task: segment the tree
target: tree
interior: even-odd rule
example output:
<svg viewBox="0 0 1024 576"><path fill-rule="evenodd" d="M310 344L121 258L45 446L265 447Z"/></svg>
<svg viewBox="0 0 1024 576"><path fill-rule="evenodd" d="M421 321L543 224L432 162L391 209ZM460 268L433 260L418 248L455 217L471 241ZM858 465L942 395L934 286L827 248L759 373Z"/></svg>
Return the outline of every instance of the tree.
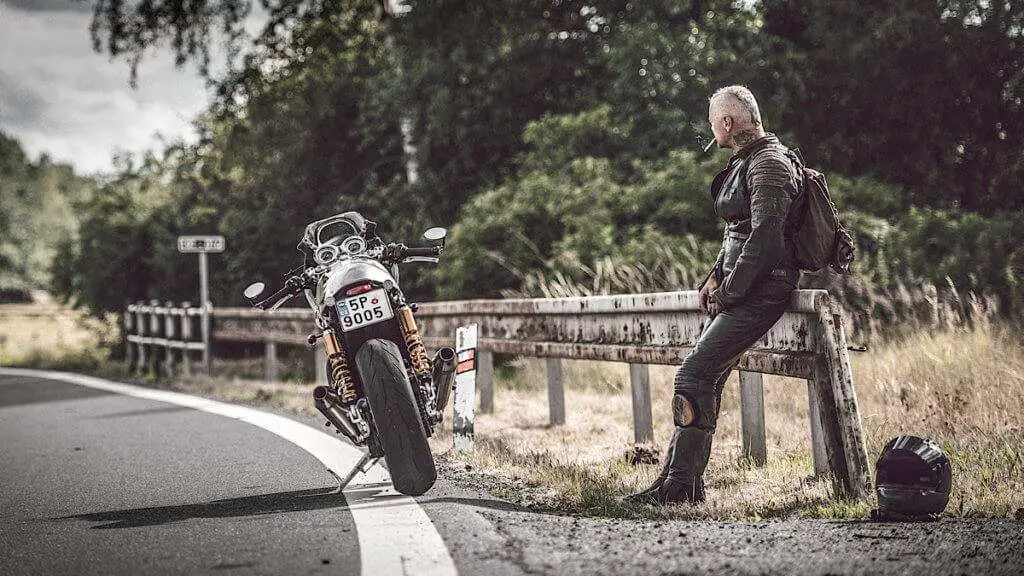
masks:
<svg viewBox="0 0 1024 576"><path fill-rule="evenodd" d="M772 37L771 65L757 82L783 116L784 123L820 164L847 175L870 174L908 187L907 203L962 208L986 213L1024 208L1024 195L1019 192L1024 160L1019 152L1024 144L1024 92L1019 71L1024 65L1024 4L1003 2L917 0L895 4L878 0L857 3L816 0L797 4L776 0L765 3L765 32Z"/></svg>
<svg viewBox="0 0 1024 576"><path fill-rule="evenodd" d="M70 166L51 162L45 154L33 162L28 158L17 140L0 131L0 287L21 290L45 288L49 283L51 263L54 257L54 248L61 239L74 234L78 221L72 205L78 200L91 194L93 184L91 180L77 176Z"/></svg>

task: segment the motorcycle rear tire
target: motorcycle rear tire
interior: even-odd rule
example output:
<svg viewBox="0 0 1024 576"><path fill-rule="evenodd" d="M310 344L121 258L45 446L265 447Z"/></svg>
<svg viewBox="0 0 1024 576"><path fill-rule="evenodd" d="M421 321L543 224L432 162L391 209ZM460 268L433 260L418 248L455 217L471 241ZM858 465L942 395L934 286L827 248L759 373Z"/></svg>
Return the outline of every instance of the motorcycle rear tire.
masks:
<svg viewBox="0 0 1024 576"><path fill-rule="evenodd" d="M413 496L421 495L431 488L436 480L436 468L422 420L405 368L403 359L396 344L385 339L371 339L362 345L356 355L355 361L378 433L394 488L402 494Z"/></svg>

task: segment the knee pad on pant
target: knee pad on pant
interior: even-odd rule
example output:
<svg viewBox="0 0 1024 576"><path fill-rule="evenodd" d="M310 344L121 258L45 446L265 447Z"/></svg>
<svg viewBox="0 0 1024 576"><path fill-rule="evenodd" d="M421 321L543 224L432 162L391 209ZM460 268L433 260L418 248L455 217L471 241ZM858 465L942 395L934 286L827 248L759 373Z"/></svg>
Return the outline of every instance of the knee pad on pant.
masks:
<svg viewBox="0 0 1024 576"><path fill-rule="evenodd" d="M695 425L699 420L700 414L696 404L692 399L683 394L676 393L672 399L672 411L674 424L679 427L685 428Z"/></svg>
<svg viewBox="0 0 1024 576"><path fill-rule="evenodd" d="M689 403L695 415L694 421L687 426L683 426L680 420L676 418L677 402L673 397L673 416L678 426L699 428L710 431L714 430L717 424L718 396L717 382L723 378L726 374L711 372L697 372L685 362L678 371L676 376L674 390L675 395L685 398Z"/></svg>
<svg viewBox="0 0 1024 576"><path fill-rule="evenodd" d="M702 381L687 381L685 385L676 387L672 403L673 416L677 426L687 427L695 427L710 430L714 430L717 418L717 408L715 383ZM686 408L681 402L677 402L676 398L686 399L695 416L693 421L685 426L677 416L677 410Z"/></svg>

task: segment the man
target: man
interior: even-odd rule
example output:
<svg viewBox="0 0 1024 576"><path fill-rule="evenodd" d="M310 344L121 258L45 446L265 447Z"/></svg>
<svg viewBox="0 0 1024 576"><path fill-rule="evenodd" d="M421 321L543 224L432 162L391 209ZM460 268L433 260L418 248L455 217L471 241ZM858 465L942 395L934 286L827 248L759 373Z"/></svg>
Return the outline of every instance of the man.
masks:
<svg viewBox="0 0 1024 576"><path fill-rule="evenodd" d="M650 488L626 498L634 502L655 503L700 502L705 499L703 475L708 462L724 383L744 351L762 337L784 312L799 278L787 229L789 209L802 187L801 166L775 135L765 132L754 95L744 86L730 86L716 91L710 99L708 119L718 146L734 150L728 166L715 177L710 190L717 214L727 222L722 249L715 267L700 290L700 304L712 319L680 367L675 378L672 404L675 427L662 470Z"/></svg>

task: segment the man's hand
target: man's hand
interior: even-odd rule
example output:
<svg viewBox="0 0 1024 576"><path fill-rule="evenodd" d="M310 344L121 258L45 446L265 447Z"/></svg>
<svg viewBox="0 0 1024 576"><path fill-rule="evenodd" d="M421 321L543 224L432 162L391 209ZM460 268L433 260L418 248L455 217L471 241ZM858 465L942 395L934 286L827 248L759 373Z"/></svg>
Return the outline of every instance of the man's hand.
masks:
<svg viewBox="0 0 1024 576"><path fill-rule="evenodd" d="M724 310L724 306L723 306L714 298L709 295L707 303L706 311L712 319Z"/></svg>
<svg viewBox="0 0 1024 576"><path fill-rule="evenodd" d="M710 293L717 288L718 284L713 274L712 273L701 288L699 294L699 305L702 310L710 314L709 305Z"/></svg>

